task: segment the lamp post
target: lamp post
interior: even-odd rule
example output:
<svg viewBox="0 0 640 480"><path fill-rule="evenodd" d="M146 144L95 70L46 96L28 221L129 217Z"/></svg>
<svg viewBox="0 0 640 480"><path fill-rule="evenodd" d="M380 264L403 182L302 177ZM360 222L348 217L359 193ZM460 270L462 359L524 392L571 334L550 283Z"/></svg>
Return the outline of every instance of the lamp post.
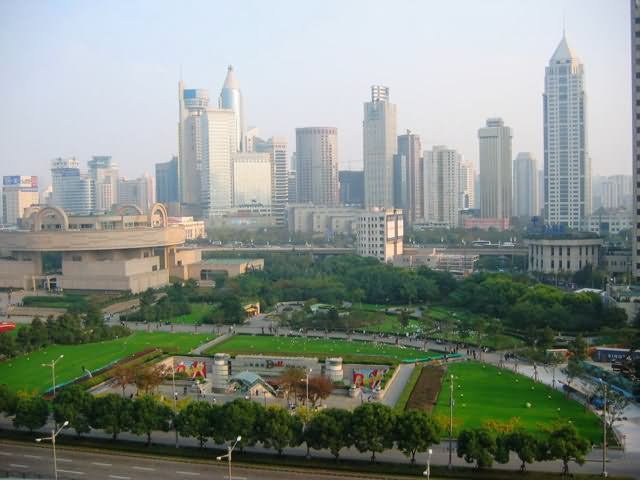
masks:
<svg viewBox="0 0 640 480"><path fill-rule="evenodd" d="M42 364L43 367L48 367L52 369L52 378L53 394L54 398L56 395L56 391L55 372L55 364L65 356L62 354L55 360L50 361L52 362Z"/></svg>
<svg viewBox="0 0 640 480"><path fill-rule="evenodd" d="M604 389L603 402L603 411L602 415L603 427L603 439L602 462L602 477L607 477L608 475L606 468L607 444L607 421L606 417L607 409L607 402L608 384L601 379L600 378L600 383L602 384Z"/></svg>
<svg viewBox="0 0 640 480"><path fill-rule="evenodd" d="M423 475L427 477L427 480L431 479L430 478L430 465L431 457L433 452L431 448L428 449L428 453L426 469L423 473Z"/></svg>
<svg viewBox="0 0 640 480"><path fill-rule="evenodd" d="M54 465L54 480L58 480L57 462L56 449L56 438L63 428L69 425L69 421L65 421L58 430L52 429L52 433L51 437L36 438L35 441L39 443L45 440L51 440L52 444L53 455Z"/></svg>
<svg viewBox="0 0 640 480"><path fill-rule="evenodd" d="M172 377L173 401L174 424L175 434L175 447L178 448L179 446L179 437L178 430L176 422L177 413L177 394L175 382L175 365L172 365L171 369Z"/></svg>
<svg viewBox="0 0 640 480"><path fill-rule="evenodd" d="M306 401L305 405L308 406L309 400L309 376L313 369L309 368L306 373L306 377L305 379L301 379L301 381L305 381L306 385Z"/></svg>
<svg viewBox="0 0 640 480"><path fill-rule="evenodd" d="M450 400L449 404L450 408L450 412L449 435L449 450L448 469L451 470L452 468L452 449L453 415L453 408L454 402L453 393L454 387L453 389L454 376L452 373L450 376Z"/></svg>
<svg viewBox="0 0 640 480"><path fill-rule="evenodd" d="M220 461L225 458L229 459L228 460L228 479L231 480L232 476L231 464L232 460L232 453L238 442L243 438L239 435L240 436L237 436L236 440L232 446L227 446L227 454L225 455L216 457L217 460Z"/></svg>

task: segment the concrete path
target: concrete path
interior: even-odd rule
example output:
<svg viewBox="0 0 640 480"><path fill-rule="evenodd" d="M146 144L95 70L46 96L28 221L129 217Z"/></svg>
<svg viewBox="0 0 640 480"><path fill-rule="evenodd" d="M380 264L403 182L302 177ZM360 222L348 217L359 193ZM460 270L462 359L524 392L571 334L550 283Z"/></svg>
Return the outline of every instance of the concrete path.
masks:
<svg viewBox="0 0 640 480"><path fill-rule="evenodd" d="M395 378L383 398L381 403L390 407L394 407L398 401L415 367L415 364L399 364L397 373L395 374Z"/></svg>

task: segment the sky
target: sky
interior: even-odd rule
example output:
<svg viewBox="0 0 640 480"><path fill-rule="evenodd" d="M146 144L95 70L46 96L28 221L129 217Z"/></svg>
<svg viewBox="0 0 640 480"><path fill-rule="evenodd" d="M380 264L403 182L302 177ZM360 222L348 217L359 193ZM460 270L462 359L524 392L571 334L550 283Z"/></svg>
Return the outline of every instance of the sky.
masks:
<svg viewBox="0 0 640 480"><path fill-rule="evenodd" d="M387 85L398 112L398 134L408 129L421 135L423 146L449 145L477 164L478 148L477 131L488 117L500 116L513 130L513 153L530 150L543 168L542 99L545 67L562 36L563 17L569 44L585 65L589 145L594 175L631 174L631 121L629 0L368 0L186 1L137 0L85 1L4 0L0 1L0 175L39 175L48 183L50 159L75 155L84 170L91 155L111 154L125 177L137 177L177 153L178 80L182 77L188 88L207 88L215 104L229 64L233 64L242 89L247 126L257 126L262 137L276 135L289 137L290 152L295 150L295 127L337 126L339 169L361 169L363 103L369 99L371 84Z"/></svg>

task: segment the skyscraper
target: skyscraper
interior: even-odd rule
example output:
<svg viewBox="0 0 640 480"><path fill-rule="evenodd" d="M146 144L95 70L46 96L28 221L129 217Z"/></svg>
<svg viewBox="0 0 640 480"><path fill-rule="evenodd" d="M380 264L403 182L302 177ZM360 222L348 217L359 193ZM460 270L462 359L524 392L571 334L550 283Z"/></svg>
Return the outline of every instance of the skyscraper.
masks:
<svg viewBox="0 0 640 480"><path fill-rule="evenodd" d="M229 64L227 73L219 98L218 106L222 109L229 109L233 111L235 115L234 123L236 144L235 151L245 151L245 129L243 109L243 100L238 81L232 66Z"/></svg>
<svg viewBox="0 0 640 480"><path fill-rule="evenodd" d="M389 88L382 86L371 86L371 101L364 104L363 136L363 154L365 185L365 204L367 208L376 207L393 208L393 159L397 147L396 124L396 106L389 102Z"/></svg>
<svg viewBox="0 0 640 480"><path fill-rule="evenodd" d="M424 203L425 221L445 227L454 228L458 226L460 203L460 155L455 149L450 149L445 146L434 146L432 150L424 151L424 171L425 199Z"/></svg>
<svg viewBox="0 0 640 480"><path fill-rule="evenodd" d="M482 218L501 219L509 219L512 215L512 133L511 128L505 126L502 118L489 118L486 122L486 126L478 130L479 142L480 190L480 212Z"/></svg>
<svg viewBox="0 0 640 480"><path fill-rule="evenodd" d="M4 176L2 192L0 204L0 223L8 225L15 225L23 216L25 208L39 203L38 184L38 176Z"/></svg>
<svg viewBox="0 0 640 480"><path fill-rule="evenodd" d="M209 104L208 90L198 89L184 89L184 83L179 81L179 154L178 158L179 198L181 203L199 208L201 201L201 175L203 156L202 122L201 118Z"/></svg>
<svg viewBox="0 0 640 480"><path fill-rule="evenodd" d="M272 183L273 169L272 158L269 153L245 152L238 152L233 154L233 185L234 207L240 207L254 204L267 207L271 207L272 197Z"/></svg>
<svg viewBox="0 0 640 480"><path fill-rule="evenodd" d="M232 156L236 153L236 117L233 111L226 109L209 109L205 110L201 117L202 143L203 149L201 179L202 189L201 193L203 216L209 217L225 214L233 204L232 188L233 174Z"/></svg>
<svg viewBox="0 0 640 480"><path fill-rule="evenodd" d="M519 152L513 163L513 194L514 200L513 215L521 217L529 217L538 215L539 210L538 205L538 172L536 160L530 152Z"/></svg>
<svg viewBox="0 0 640 480"><path fill-rule="evenodd" d="M144 212L149 212L155 201L155 185L154 178L148 174L145 174L139 178L133 179L120 178L118 188L118 203L121 205L136 205Z"/></svg>
<svg viewBox="0 0 640 480"><path fill-rule="evenodd" d="M344 170L339 172L340 194L340 203L345 205L362 206L364 205L364 171L354 171Z"/></svg>
<svg viewBox="0 0 640 480"><path fill-rule="evenodd" d="M179 188L178 181L178 157L174 156L171 160L155 164L156 190L156 200L161 203L169 204L178 202L179 197L178 192Z"/></svg>
<svg viewBox="0 0 640 480"><path fill-rule="evenodd" d="M289 175L287 151L288 143L286 138L282 137L272 137L265 141L258 137L252 138L252 147L255 152L259 152L268 153L271 158L271 163L273 171L271 176L272 180L272 198L271 202L272 210L272 214L275 218L277 226L286 224L286 206L289 201Z"/></svg>
<svg viewBox="0 0 640 480"><path fill-rule="evenodd" d="M633 242L632 267L633 277L637 282L640 278L640 258L639 243L638 239L640 235L640 188L638 185L640 181L640 64L637 62L640 57L640 0L630 0L631 16L630 14L631 37L631 59L632 111L632 147L633 155L632 162L633 184L633 207L632 211L634 216Z"/></svg>
<svg viewBox="0 0 640 480"><path fill-rule="evenodd" d="M336 206L339 202L338 163L337 142L337 129L333 127L307 127L303 128L296 128L296 150L297 202L302 203L310 202L316 205L329 206Z"/></svg>
<svg viewBox="0 0 640 480"><path fill-rule="evenodd" d="M586 99L583 66L570 48L563 31L563 36L545 70L545 90L543 96L544 138L545 206L545 221L549 224L561 224L571 228L579 228L582 218L591 213L591 162L588 152L586 132Z"/></svg>
<svg viewBox="0 0 640 480"><path fill-rule="evenodd" d="M93 182L89 176L80 173L79 162L74 158L55 158L51 164L52 188L52 204L62 208L68 213L76 215L89 215L94 211L95 205L95 197L93 187Z"/></svg>
<svg viewBox="0 0 640 480"><path fill-rule="evenodd" d="M119 173L117 164L113 162L111 156L94 156L88 162L88 171L94 185L95 197L95 211L101 213L111 211L112 206L118 202L118 187Z"/></svg>
<svg viewBox="0 0 640 480"><path fill-rule="evenodd" d="M403 208L407 225L412 225L418 220L424 218L424 177L422 156L422 148L420 136L407 130L406 134L397 137L397 156L403 156L405 159L405 178L402 183L406 185L405 206L395 205L399 208ZM398 182L394 178L394 183Z"/></svg>
<svg viewBox="0 0 640 480"><path fill-rule="evenodd" d="M476 196L475 186L476 178L475 168L472 162L461 160L459 173L459 182L460 196L459 205L460 209L471 209L475 208Z"/></svg>

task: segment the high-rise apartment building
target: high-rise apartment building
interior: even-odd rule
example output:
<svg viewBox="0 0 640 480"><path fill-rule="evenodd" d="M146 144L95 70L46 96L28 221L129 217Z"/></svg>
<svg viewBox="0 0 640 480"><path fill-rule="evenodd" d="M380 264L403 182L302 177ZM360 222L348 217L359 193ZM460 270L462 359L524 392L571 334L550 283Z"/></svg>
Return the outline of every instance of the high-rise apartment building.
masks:
<svg viewBox="0 0 640 480"><path fill-rule="evenodd" d="M238 81L233 67L229 64L227 73L219 98L218 105L220 109L228 109L233 111L235 115L234 122L234 137L236 141L234 151L245 151L245 129L243 107L243 100Z"/></svg>
<svg viewBox="0 0 640 480"><path fill-rule="evenodd" d="M482 218L501 219L510 219L512 215L512 129L505 126L502 118L489 118L486 122L486 126L479 129L478 133L479 139L480 195L480 213Z"/></svg>
<svg viewBox="0 0 640 480"><path fill-rule="evenodd" d="M461 158L458 152L445 146L434 146L432 150L424 151L424 176L425 194L424 209L426 222L443 227L454 228L458 226L460 205L460 178Z"/></svg>
<svg viewBox="0 0 640 480"><path fill-rule="evenodd" d="M404 200L404 205L395 205L399 208L403 208L404 214L408 224L412 226L416 221L424 218L424 177L422 155L422 146L420 136L407 130L406 134L397 136L397 153L394 158L404 157L404 161L400 164L404 164L403 179L395 178L395 171L394 174L394 185L404 185L406 190L401 196Z"/></svg>
<svg viewBox="0 0 640 480"><path fill-rule="evenodd" d="M640 126L640 8L640 0L630 0L630 5L631 13L630 17L631 37L631 60L632 110L632 149L633 155L632 162L633 184L633 206L632 211L634 215L634 226L632 238L633 238L632 268L633 276L636 281L640 280L640 243L639 239L640 235Z"/></svg>
<svg viewBox="0 0 640 480"><path fill-rule="evenodd" d="M39 203L38 180L38 176L3 176L3 183L0 214L0 223L7 225L15 225L23 216L25 208Z"/></svg>
<svg viewBox="0 0 640 480"><path fill-rule="evenodd" d="M52 204L65 210L67 213L77 215L89 215L95 210L95 197L92 179L87 175L80 173L79 162L74 158L55 158L51 164L52 188Z"/></svg>
<svg viewBox="0 0 640 480"><path fill-rule="evenodd" d="M165 204L175 203L179 201L178 164L178 157L174 156L171 160L155 164L156 190L156 201Z"/></svg>
<svg viewBox="0 0 640 480"><path fill-rule="evenodd" d="M364 206L364 171L354 171L344 170L339 172L340 194L340 203L344 205L357 206Z"/></svg>
<svg viewBox="0 0 640 480"><path fill-rule="evenodd" d="M312 203L316 205L331 206L338 205L339 201L337 136L337 129L333 127L307 127L303 128L296 128L296 165L297 187L297 203Z"/></svg>
<svg viewBox="0 0 640 480"><path fill-rule="evenodd" d="M285 225L287 216L286 206L289 201L289 180L288 157L287 155L288 145L287 139L283 137L272 137L265 141L257 137L252 137L251 143L253 151L257 152L268 153L271 158L272 174L271 173L272 185L271 189L272 195L271 203L272 211L272 215L275 217L276 225Z"/></svg>
<svg viewBox="0 0 640 480"><path fill-rule="evenodd" d="M538 205L538 172L536 160L530 152L519 152L513 163L513 196L514 200L513 211L513 216L526 217L530 217L538 215L539 210Z"/></svg>
<svg viewBox="0 0 640 480"><path fill-rule="evenodd" d="M236 114L230 109L206 109L201 116L202 147L203 149L201 175L201 203L204 217L211 217L226 214L233 204L233 194L232 190L233 174L232 156L236 153Z"/></svg>
<svg viewBox="0 0 640 480"><path fill-rule="evenodd" d="M88 162L88 172L94 184L95 200L95 211L99 213L107 212L111 210L112 206L118 202L118 189L119 173L117 164L113 162L111 156L94 156Z"/></svg>
<svg viewBox="0 0 640 480"><path fill-rule="evenodd" d="M475 168L472 162L461 160L459 174L459 182L460 196L459 205L460 209L471 209L475 208L476 196L475 186L476 178Z"/></svg>
<svg viewBox="0 0 640 480"><path fill-rule="evenodd" d="M182 81L179 81L179 124L178 128L179 138L178 172L179 180L179 197L182 204L199 207L201 202L201 180L203 156L203 148L202 117L209 104L209 95L207 90L201 89L185 89Z"/></svg>
<svg viewBox="0 0 640 480"><path fill-rule="evenodd" d="M272 180L273 170L272 159L269 153L245 152L233 153L233 194L235 207L241 207L254 204L254 205L271 206L272 198Z"/></svg>
<svg viewBox="0 0 640 480"><path fill-rule="evenodd" d="M564 34L545 70L545 89L543 97L544 136L545 205L544 212L546 223L564 225L570 228L579 228L582 218L591 213L591 160L588 153L586 114L586 96L584 88L584 73L582 63L569 47Z"/></svg>
<svg viewBox="0 0 640 480"><path fill-rule="evenodd" d="M118 205L134 205L138 207L144 212L148 212L155 202L155 184L154 177L144 173L144 175L135 179L120 178L118 185Z"/></svg>
<svg viewBox="0 0 640 480"><path fill-rule="evenodd" d="M371 101L364 104L363 136L363 153L365 188L365 204L366 208L377 207L389 208L393 206L394 201L393 188L393 162L397 146L396 124L397 120L396 106L389 102L389 88L382 86L371 86Z"/></svg>

